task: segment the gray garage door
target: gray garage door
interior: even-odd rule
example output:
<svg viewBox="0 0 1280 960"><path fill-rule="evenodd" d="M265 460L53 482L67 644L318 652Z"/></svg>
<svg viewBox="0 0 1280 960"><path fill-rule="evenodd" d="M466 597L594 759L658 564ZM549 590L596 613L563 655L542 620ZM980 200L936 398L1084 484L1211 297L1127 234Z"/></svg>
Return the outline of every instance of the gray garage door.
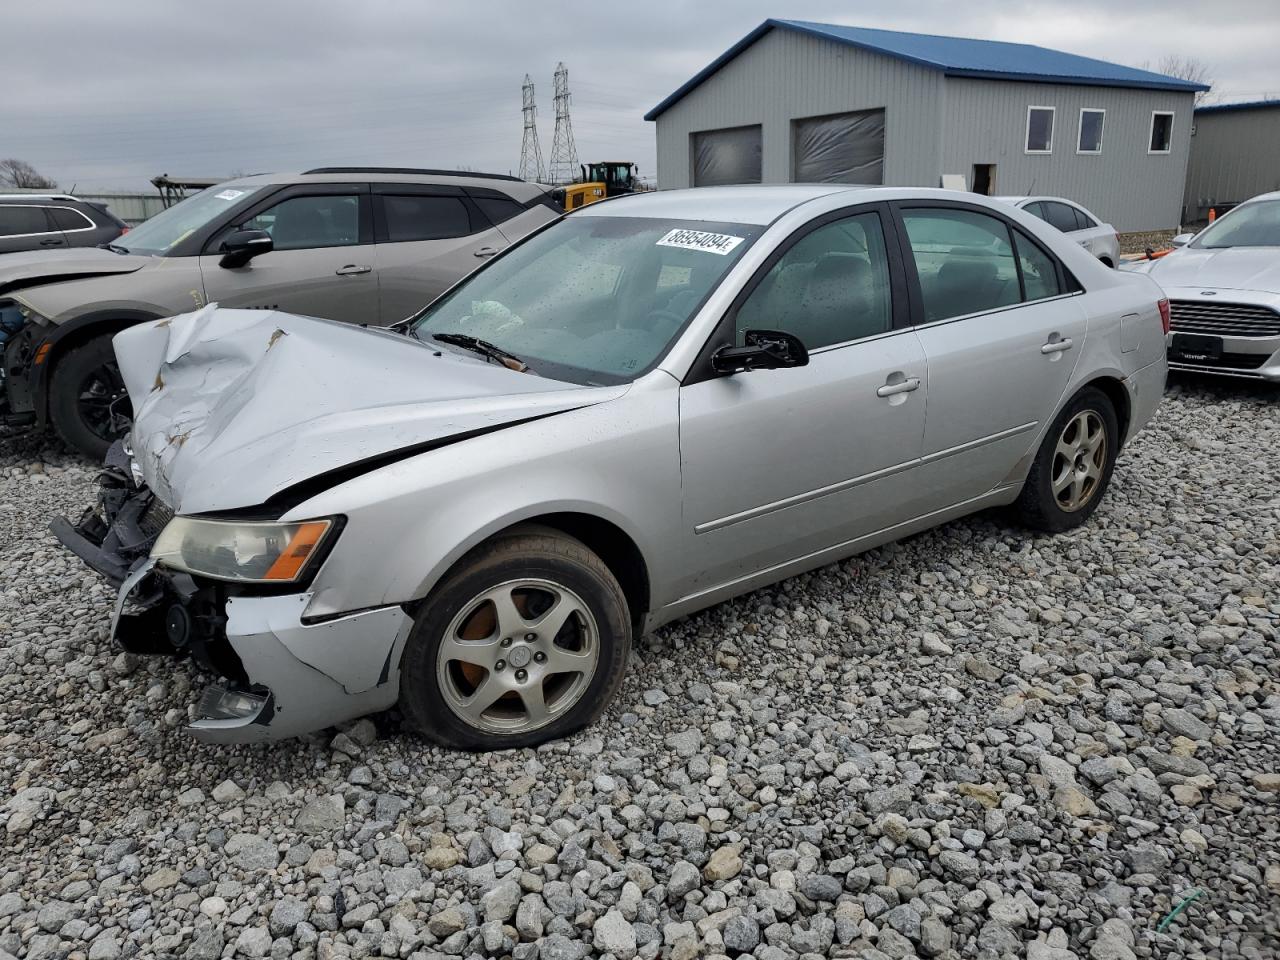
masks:
<svg viewBox="0 0 1280 960"><path fill-rule="evenodd" d="M693 182L695 186L707 186L761 182L762 165L761 125L693 133Z"/></svg>
<svg viewBox="0 0 1280 960"><path fill-rule="evenodd" d="M796 120L792 124L793 158L793 182L835 182L861 184L883 184L885 110L878 109Z"/></svg>

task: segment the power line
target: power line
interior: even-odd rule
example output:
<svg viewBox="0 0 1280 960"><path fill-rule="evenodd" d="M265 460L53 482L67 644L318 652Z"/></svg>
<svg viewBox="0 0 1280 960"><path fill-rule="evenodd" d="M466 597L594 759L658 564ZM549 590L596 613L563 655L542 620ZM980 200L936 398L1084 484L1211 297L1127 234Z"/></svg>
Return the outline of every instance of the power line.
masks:
<svg viewBox="0 0 1280 960"><path fill-rule="evenodd" d="M536 127L536 107L533 82L527 73L522 88L523 135L519 171L519 175L522 179L542 182L545 178L545 170Z"/></svg>
<svg viewBox="0 0 1280 960"><path fill-rule="evenodd" d="M570 95L568 87L568 73L564 63L559 62L553 76L554 83L555 124L550 164L550 181L557 183L571 183L578 173L579 164L573 134L570 115Z"/></svg>

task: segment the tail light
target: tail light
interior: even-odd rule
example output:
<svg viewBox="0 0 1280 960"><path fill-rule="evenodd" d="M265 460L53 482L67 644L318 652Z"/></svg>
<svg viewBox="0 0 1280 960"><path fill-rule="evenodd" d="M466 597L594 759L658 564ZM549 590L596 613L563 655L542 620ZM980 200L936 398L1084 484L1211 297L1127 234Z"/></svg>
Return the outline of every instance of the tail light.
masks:
<svg viewBox="0 0 1280 960"><path fill-rule="evenodd" d="M125 226L121 231L119 235L122 236L130 232L131 227Z"/></svg>
<svg viewBox="0 0 1280 960"><path fill-rule="evenodd" d="M1157 304L1161 320L1163 333L1167 336L1170 332L1171 326L1171 316L1170 303L1167 298L1161 298Z"/></svg>

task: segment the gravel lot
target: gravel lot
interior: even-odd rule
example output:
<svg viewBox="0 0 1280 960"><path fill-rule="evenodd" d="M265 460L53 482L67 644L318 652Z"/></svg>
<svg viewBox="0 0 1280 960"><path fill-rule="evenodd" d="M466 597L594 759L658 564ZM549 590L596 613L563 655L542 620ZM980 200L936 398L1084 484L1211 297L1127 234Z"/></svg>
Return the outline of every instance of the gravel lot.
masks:
<svg viewBox="0 0 1280 960"><path fill-rule="evenodd" d="M490 956L551 960L716 956L1017 957L1045 960L1280 956L1280 392L1258 386L1176 381L1154 425L1125 452L1104 506L1083 531L1035 539L989 516L973 518L719 606L642 642L619 702L601 723L576 738L536 750L475 757L434 750L398 732L394 715L302 742L236 750L198 746L178 730L198 678L189 664L133 660L105 642L111 593L46 534L47 519L90 502L93 470L56 449L26 440L0 446L0 744L0 960L22 958ZM1160 933L1159 922L1195 890L1203 893Z"/></svg>

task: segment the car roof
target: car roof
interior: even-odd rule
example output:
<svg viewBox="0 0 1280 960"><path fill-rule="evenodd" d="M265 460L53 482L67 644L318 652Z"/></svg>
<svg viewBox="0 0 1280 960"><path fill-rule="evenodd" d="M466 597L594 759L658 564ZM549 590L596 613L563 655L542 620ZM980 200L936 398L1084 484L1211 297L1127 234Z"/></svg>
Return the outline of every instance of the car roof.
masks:
<svg viewBox="0 0 1280 960"><path fill-rule="evenodd" d="M573 212L569 216L624 216L679 220L697 220L768 225L789 211L807 202L841 193L848 193L850 203L916 199L958 200L997 208L996 198L939 188L891 187L825 183L824 184L744 185L689 188L630 194L589 205Z"/></svg>
<svg viewBox="0 0 1280 960"><path fill-rule="evenodd" d="M1063 197L1043 195L1033 196L1001 196L993 198L1002 202L1018 206L1034 201L1049 201L1062 203L1079 208L1088 212L1084 205L1076 201Z"/></svg>
<svg viewBox="0 0 1280 960"><path fill-rule="evenodd" d="M66 194L49 194L27 193L20 193L16 194L0 194L0 200L7 201L69 201L80 202L76 197Z"/></svg>

